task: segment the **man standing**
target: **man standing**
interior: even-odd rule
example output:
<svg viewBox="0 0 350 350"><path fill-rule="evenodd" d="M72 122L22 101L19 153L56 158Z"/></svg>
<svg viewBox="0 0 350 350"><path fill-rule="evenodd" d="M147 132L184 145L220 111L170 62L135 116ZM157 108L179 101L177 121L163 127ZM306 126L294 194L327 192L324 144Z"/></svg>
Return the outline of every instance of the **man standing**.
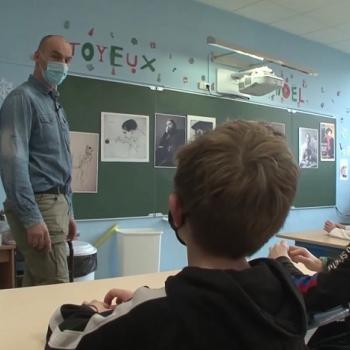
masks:
<svg viewBox="0 0 350 350"><path fill-rule="evenodd" d="M156 154L156 166L175 167L175 154L180 145L184 144L185 140L185 135L178 129L176 124L174 120L170 119L166 121L165 127L165 131L161 137L158 144Z"/></svg>
<svg viewBox="0 0 350 350"><path fill-rule="evenodd" d="M72 56L71 45L61 35L48 35L41 40L38 48L34 55L35 66L34 71L27 81L11 92L4 101L0 111L0 159L1 177L7 197L4 206L8 221L18 247L25 259L25 269L23 285L28 286L68 282L68 272L65 239L74 239L76 235L76 224L73 218L71 186L71 156L69 146L69 131L64 111L58 101L57 87L65 79Z"/></svg>

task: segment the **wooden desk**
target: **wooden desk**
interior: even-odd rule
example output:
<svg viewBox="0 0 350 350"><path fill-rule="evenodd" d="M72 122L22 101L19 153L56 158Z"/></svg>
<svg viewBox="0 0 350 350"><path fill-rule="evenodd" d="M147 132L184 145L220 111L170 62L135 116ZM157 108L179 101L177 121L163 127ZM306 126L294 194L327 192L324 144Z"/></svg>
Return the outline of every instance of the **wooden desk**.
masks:
<svg viewBox="0 0 350 350"><path fill-rule="evenodd" d="M301 232L279 233L276 236L280 238L285 239L295 240L297 245L297 242L302 242L322 246L330 247L334 248L341 249L345 248L349 242L345 240L329 236L325 230L309 230Z"/></svg>
<svg viewBox="0 0 350 350"><path fill-rule="evenodd" d="M349 242L345 240L328 236L325 230L309 230L301 232L279 233L276 236L283 239L295 240L295 245L304 247L310 251L313 254L317 256L322 256L337 257L342 250L346 247Z"/></svg>
<svg viewBox="0 0 350 350"><path fill-rule="evenodd" d="M11 288L15 288L15 245L0 245L0 289Z"/></svg>
<svg viewBox="0 0 350 350"><path fill-rule="evenodd" d="M123 277L91 281L87 281L63 284L12 289L0 290L0 343L2 349L11 350L27 349L28 350L40 350L44 348L44 342L49 319L57 307L65 303L81 304L84 301L90 301L94 299L102 300L108 290L115 287L133 290L141 286L148 286L156 288L164 286L164 282L168 276L176 274L177 270L157 273Z"/></svg>

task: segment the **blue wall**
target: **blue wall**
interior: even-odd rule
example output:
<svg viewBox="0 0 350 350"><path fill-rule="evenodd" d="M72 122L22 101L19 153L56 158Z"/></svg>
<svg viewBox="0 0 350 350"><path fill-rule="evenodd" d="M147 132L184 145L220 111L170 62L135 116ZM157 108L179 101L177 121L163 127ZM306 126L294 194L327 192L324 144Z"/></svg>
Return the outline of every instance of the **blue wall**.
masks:
<svg viewBox="0 0 350 350"><path fill-rule="evenodd" d="M350 102L350 73L348 69L349 55L264 25L188 0L127 0L78 0L74 1L30 0L0 0L0 7L0 104L8 92L26 79L33 69L31 55L43 35L57 33L65 35L75 46L75 54L71 69L73 74L123 81L158 85L180 90L198 92L197 83L203 79L215 85L215 65L207 60L212 49L205 44L208 35L296 63L311 67L319 73L319 77L310 77L279 67L274 67L277 73L282 75L290 88L299 93L284 96L273 93L265 97L253 98L254 102L314 112L336 116L338 125L337 134L337 163L341 157L348 159L350 155ZM151 218L87 221L82 220L78 222L82 240L93 242L108 228L116 222L122 227L157 227L163 229L161 260L161 270L179 268L186 264L185 250L176 241L166 222L157 217ZM326 218L345 221L347 216L338 217L335 208L292 209L282 230L291 231L321 227ZM99 261L98 278L114 276L118 273L115 236L99 248ZM349 213L350 186L348 181L337 181L337 206L342 213ZM256 255L265 255L268 251L266 246ZM3 190L0 185L0 201L4 199ZM92 58L88 61L88 55L93 53Z"/></svg>

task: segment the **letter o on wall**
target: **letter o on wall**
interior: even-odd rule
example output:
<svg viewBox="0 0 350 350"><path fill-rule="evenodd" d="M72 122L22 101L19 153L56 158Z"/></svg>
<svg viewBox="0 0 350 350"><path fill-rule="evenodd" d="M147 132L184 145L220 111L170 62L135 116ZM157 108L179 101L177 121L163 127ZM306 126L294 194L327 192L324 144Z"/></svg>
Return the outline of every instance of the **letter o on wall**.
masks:
<svg viewBox="0 0 350 350"><path fill-rule="evenodd" d="M93 59L94 55L94 48L92 44L88 42L86 43L84 43L81 49L83 58L87 61L91 61Z"/></svg>

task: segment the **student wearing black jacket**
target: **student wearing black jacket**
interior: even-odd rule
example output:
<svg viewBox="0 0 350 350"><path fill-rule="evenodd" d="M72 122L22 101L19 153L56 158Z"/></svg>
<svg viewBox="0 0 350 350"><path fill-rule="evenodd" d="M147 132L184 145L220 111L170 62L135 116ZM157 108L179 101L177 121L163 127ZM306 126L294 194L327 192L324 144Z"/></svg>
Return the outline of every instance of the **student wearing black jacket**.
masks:
<svg viewBox="0 0 350 350"><path fill-rule="evenodd" d="M316 313L326 311L334 307L343 305L348 307L350 300L350 286L348 282L350 271L350 244L335 258L317 258L305 248L301 247L289 246L284 240L271 247L269 257L275 259L282 264L292 277L295 284L303 296L308 314L312 315ZM328 349L332 350L341 349L350 349L350 320L348 319L344 322L334 322L319 328L308 343L310 349ZM303 274L291 261L305 264L308 269L317 272L311 276Z"/></svg>
<svg viewBox="0 0 350 350"><path fill-rule="evenodd" d="M306 315L303 301L288 273L281 264L271 259L259 259L248 262L245 257L254 253L283 225L296 191L298 168L283 136L263 124L254 122L235 121L224 124L184 146L177 155L177 170L174 181L174 191L169 197L169 221L180 241L187 246L188 266L176 275L168 278L163 289L138 288L135 292L116 289L109 291L103 301L95 301L82 305L62 305L50 319L46 350L63 349L177 349L241 349L298 350L305 349Z"/></svg>

